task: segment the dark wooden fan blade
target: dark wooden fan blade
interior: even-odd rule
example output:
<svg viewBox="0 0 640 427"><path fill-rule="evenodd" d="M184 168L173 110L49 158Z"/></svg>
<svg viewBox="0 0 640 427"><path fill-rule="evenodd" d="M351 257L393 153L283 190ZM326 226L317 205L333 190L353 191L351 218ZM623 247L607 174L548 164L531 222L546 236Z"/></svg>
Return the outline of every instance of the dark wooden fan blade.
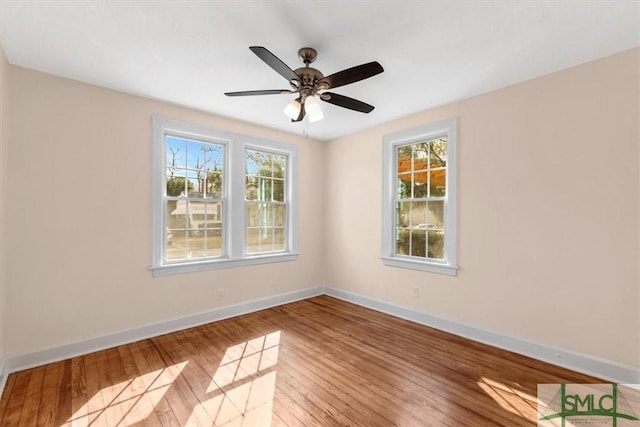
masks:
<svg viewBox="0 0 640 427"><path fill-rule="evenodd" d="M321 99L329 103L342 107L356 111L367 113L371 112L375 107L363 102L346 96L334 93L326 92L321 95Z"/></svg>
<svg viewBox="0 0 640 427"><path fill-rule="evenodd" d="M364 64L340 71L331 75L325 77L319 80L318 85L324 83L328 85L328 89L337 87L349 84L369 78L383 72L384 70L382 66L378 62L374 61L369 63Z"/></svg>
<svg viewBox="0 0 640 427"><path fill-rule="evenodd" d="M280 90L258 90L248 91L228 92L224 94L227 96L246 96L261 95L265 95L286 94L293 93L292 91L284 89Z"/></svg>
<svg viewBox="0 0 640 427"><path fill-rule="evenodd" d="M253 52L268 65L282 76L289 81L296 80L300 80L298 75L282 61L278 58L275 55L265 48L260 46L251 46L250 49Z"/></svg>
<svg viewBox="0 0 640 427"><path fill-rule="evenodd" d="M297 122L302 121L306 113L304 104L301 104L301 107L300 112L298 118L294 120L295 119L290 120L293 122ZM301 102L301 98L299 98L295 99L299 102Z"/></svg>

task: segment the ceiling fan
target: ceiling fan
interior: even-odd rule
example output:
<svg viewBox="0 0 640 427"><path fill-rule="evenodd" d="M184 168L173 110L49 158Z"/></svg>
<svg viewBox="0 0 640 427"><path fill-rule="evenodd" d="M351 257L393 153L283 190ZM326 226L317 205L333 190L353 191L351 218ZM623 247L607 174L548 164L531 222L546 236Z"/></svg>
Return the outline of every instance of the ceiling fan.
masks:
<svg viewBox="0 0 640 427"><path fill-rule="evenodd" d="M305 65L294 70L288 67L285 63L264 47L252 45L249 49L274 70L288 80L292 89L257 90L233 92L226 92L225 96L245 96L283 94L298 94L298 97L289 103L284 110L285 114L290 117L292 122L300 122L307 114L310 122L321 120L323 116L318 99L345 108L365 113L372 112L374 106L346 96L326 91L335 88L360 81L376 75L384 71L383 67L375 61L349 68L325 77L320 71L309 66L317 58L317 51L309 47L299 48L298 55Z"/></svg>

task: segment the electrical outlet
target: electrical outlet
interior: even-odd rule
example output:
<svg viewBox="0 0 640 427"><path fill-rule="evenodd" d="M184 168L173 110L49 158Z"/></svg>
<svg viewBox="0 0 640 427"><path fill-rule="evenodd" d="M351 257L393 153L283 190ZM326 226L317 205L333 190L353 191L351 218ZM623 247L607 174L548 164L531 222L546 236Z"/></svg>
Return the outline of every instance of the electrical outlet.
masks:
<svg viewBox="0 0 640 427"><path fill-rule="evenodd" d="M217 295L216 293L217 299L217 300L221 300L224 299L224 288L220 288L218 289L217 290Z"/></svg>
<svg viewBox="0 0 640 427"><path fill-rule="evenodd" d="M413 288L412 293L412 297L416 299L419 299L420 295L420 289L418 288Z"/></svg>

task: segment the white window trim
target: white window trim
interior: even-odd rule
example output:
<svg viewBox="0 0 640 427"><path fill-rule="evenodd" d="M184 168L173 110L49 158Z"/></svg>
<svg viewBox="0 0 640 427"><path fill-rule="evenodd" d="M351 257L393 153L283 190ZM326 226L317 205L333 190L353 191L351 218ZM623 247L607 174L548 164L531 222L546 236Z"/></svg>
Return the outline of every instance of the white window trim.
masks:
<svg viewBox="0 0 640 427"><path fill-rule="evenodd" d="M385 265L431 272L455 276L458 269L456 261L456 199L457 195L456 180L456 154L457 132L457 118L450 118L426 126L385 135L383 139L382 221L382 251L381 260ZM395 238L395 206L394 202L396 189L397 165L395 158L396 147L420 142L447 135L447 162L445 212L445 260L441 262L430 259L423 260L413 257L394 255Z"/></svg>
<svg viewBox="0 0 640 427"><path fill-rule="evenodd" d="M168 118L153 116L152 121L153 134L152 139L153 148L152 167L152 264L149 268L155 276L159 276L277 262L292 261L297 259L297 191L296 187L297 165L297 147L293 145L249 136L225 132ZM225 152L224 211L225 225L223 230L226 254L221 258L168 263L164 263L164 250L166 229L163 204L165 191L166 149L165 137L167 133L174 135L212 141L225 146ZM288 156L287 169L286 192L288 201L287 232L287 252L245 255L245 149L256 149Z"/></svg>

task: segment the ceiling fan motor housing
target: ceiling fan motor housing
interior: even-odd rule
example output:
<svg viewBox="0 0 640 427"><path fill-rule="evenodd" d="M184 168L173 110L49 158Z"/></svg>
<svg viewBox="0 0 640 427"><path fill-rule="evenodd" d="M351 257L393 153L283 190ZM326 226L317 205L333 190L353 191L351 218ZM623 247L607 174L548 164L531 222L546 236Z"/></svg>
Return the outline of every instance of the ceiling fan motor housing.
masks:
<svg viewBox="0 0 640 427"><path fill-rule="evenodd" d="M317 52L314 48L308 47L304 47L298 50L299 57L306 66L299 68L293 71L300 77L301 83L301 94L303 97L315 95L315 92L327 88L316 87L316 83L325 76L318 70L309 66L310 63L314 62L317 57Z"/></svg>
<svg viewBox="0 0 640 427"><path fill-rule="evenodd" d="M306 66L307 67L302 67L293 71L301 78L302 87L314 88L316 82L325 76L317 69Z"/></svg>

